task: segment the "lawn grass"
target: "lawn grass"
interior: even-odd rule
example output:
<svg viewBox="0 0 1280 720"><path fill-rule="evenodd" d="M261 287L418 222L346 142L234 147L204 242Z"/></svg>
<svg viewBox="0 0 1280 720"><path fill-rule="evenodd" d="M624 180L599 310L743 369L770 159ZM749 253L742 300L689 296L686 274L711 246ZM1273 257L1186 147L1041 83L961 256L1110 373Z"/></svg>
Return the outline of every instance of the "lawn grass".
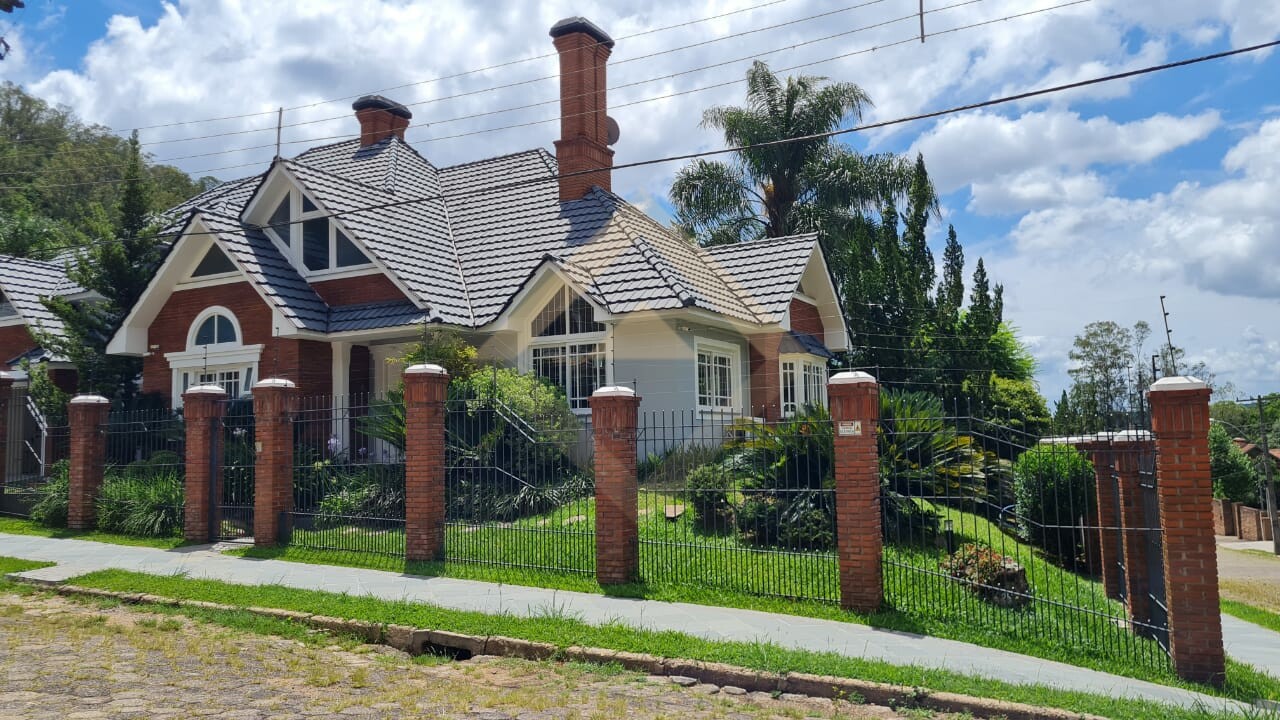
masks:
<svg viewBox="0 0 1280 720"><path fill-rule="evenodd" d="M10 573L21 572L51 566L55 563L37 561L33 561L10 557L0 556L0 582L3 582L4 576Z"/></svg>
<svg viewBox="0 0 1280 720"><path fill-rule="evenodd" d="M897 665L833 654L791 650L763 643L724 642L701 639L673 632L643 630L619 623L593 626L551 608L538 616L526 618L446 609L420 604L273 586L246 586L210 580L195 580L177 576L161 576L107 569L73 579L73 584L109 590L146 593L168 597L216 602L239 607L259 606L482 635L502 635L555 644L558 648L579 645L731 664L771 672L802 672L858 678L916 688L993 698L1104 716L1120 720L1134 720L1158 717L1168 720L1201 720L1218 716L1206 710L1182 709L1144 701L1124 700L1106 696L1058 690L1038 685L1018 685L941 670Z"/></svg>
<svg viewBox="0 0 1280 720"><path fill-rule="evenodd" d="M830 619L953 639L1162 683L1176 680L1165 654L1154 641L1138 637L1123 627L1124 606L1106 597L1101 584L1057 566L992 522L976 514L942 506L931 508L952 522L955 545L976 541L1017 560L1025 569L1036 600L1024 609L1005 609L987 603L938 569L948 553L934 542L886 548L884 610L868 616L838 608L838 568L834 553L785 551L748 545L735 533L712 534L698 528L690 511L668 520L664 507L685 505L679 494L663 489L641 489L639 522L641 583L603 588L594 580L594 499L577 500L550 512L507 523L468 524L451 521L446 528L446 561L437 563L406 563L403 558L403 530L344 528L294 531L292 544L282 549L251 549L234 551L252 557L371 568L428 576L444 576L619 596L715 605ZM379 554L357 552L371 546L384 551Z"/></svg>
<svg viewBox="0 0 1280 720"><path fill-rule="evenodd" d="M1280 634L1280 614L1251 605L1233 600L1221 599L1221 605L1222 611L1235 617L1276 632Z"/></svg>
<svg viewBox="0 0 1280 720"><path fill-rule="evenodd" d="M162 538L134 536L90 530L73 530L62 528L50 528L26 519L7 517L0 517L0 533L37 536L53 538L67 538L85 540L120 545L172 549L188 543L180 537L166 537Z"/></svg>

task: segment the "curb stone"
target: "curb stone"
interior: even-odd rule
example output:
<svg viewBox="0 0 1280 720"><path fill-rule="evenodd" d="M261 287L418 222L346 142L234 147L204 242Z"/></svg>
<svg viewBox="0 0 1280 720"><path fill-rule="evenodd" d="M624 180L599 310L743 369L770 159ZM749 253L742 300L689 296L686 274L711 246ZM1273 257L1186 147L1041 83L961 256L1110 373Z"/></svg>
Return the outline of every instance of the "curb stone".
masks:
<svg viewBox="0 0 1280 720"><path fill-rule="evenodd" d="M646 654L575 646L561 649L552 644L499 636L475 636L440 630L429 630L317 615L274 608L246 607L194 600L185 600L145 594L102 590L8 575L10 581L49 588L59 595L113 598L127 604L155 604L226 611L240 611L292 621L321 630L363 637L373 644L386 644L416 655L435 649L464 652L473 657L480 655L503 655L533 660L561 659L603 664L617 663L628 670L667 677L678 676L706 685L765 694L783 693L832 699L856 699L890 707L915 706L944 712L969 713L977 717L1013 720L1106 720L1100 717L1062 710L847 678L799 673L776 674L724 664L682 659L668 659Z"/></svg>

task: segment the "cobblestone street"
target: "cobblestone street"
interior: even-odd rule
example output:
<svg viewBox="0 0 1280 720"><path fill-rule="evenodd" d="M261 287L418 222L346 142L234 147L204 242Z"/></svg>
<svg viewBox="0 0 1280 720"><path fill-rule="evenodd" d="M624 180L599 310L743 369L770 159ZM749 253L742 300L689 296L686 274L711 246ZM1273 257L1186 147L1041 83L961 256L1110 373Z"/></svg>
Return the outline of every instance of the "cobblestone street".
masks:
<svg viewBox="0 0 1280 720"><path fill-rule="evenodd" d="M886 718L906 717L887 708L784 695L780 697L706 685L683 687L670 680L587 666L531 662L485 657L459 663L436 658L426 664L387 648L352 644L334 645L321 635L306 641L235 630L174 615L146 613L136 608L91 606L55 596L0 594L0 719L90 720L97 718L236 718L241 720L325 717L401 717L501 719L604 718L792 718L807 717Z"/></svg>

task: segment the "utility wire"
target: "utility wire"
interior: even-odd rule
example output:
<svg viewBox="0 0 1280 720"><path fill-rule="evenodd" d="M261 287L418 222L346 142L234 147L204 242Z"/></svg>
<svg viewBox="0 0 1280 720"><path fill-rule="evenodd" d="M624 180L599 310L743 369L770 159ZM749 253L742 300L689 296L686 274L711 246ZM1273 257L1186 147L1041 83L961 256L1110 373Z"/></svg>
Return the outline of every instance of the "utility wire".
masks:
<svg viewBox="0 0 1280 720"><path fill-rule="evenodd" d="M414 140L420 144L424 144L543 124L558 122L563 118L591 113L585 112L566 116L559 116L443 136ZM910 37L894 42L874 46L775 70L779 73L800 69L906 44L918 42L918 35L913 33ZM1093 0L1074 0L1035 10L955 27L933 33L933 36L943 35L1086 3ZM614 105L614 109L674 98L745 82L745 77L667 94ZM45 187L68 187L80 185L96 185L123 182L122 178L61 185L51 185ZM332 139L353 139L358 135L341 135L307 140L290 141L283 144L293 144ZM191 171L190 175L200 175L215 171L219 168ZM937 9L932 12L969 4L975 0L968 1ZM417 125L409 127L407 132L422 131L426 126ZM0 187L0 190L17 189L21 186ZM723 150L715 152L729 152L733 150ZM904 19L914 19L914 15Z"/></svg>
<svg viewBox="0 0 1280 720"><path fill-rule="evenodd" d="M1069 83L1061 84L933 111L792 138L661 157L615 165L609 170L623 170L753 150L821 140L991 107L1114 81L1150 74L1259 51L1280 46L1279 40L1234 49ZM307 219L340 217L373 210L397 207L426 202L455 200L474 197L586 175L600 174L602 170L589 169L497 184L485 187L416 197L314 215ZM162 233L155 237L241 235L247 234L246 230L212 232ZM304 222L300 219L258 226L261 229L286 227Z"/></svg>

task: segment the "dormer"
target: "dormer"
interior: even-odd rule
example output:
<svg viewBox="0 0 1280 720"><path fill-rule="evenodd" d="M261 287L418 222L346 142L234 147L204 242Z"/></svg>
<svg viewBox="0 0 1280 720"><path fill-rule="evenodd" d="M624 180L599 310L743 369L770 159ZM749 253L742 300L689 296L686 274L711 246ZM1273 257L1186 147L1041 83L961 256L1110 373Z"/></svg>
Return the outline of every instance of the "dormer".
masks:
<svg viewBox="0 0 1280 720"><path fill-rule="evenodd" d="M367 252L355 240L339 218L334 217L298 183L282 161L277 163L268 174L263 186L245 210L244 221L260 227L304 278L315 280L376 272L377 268Z"/></svg>

